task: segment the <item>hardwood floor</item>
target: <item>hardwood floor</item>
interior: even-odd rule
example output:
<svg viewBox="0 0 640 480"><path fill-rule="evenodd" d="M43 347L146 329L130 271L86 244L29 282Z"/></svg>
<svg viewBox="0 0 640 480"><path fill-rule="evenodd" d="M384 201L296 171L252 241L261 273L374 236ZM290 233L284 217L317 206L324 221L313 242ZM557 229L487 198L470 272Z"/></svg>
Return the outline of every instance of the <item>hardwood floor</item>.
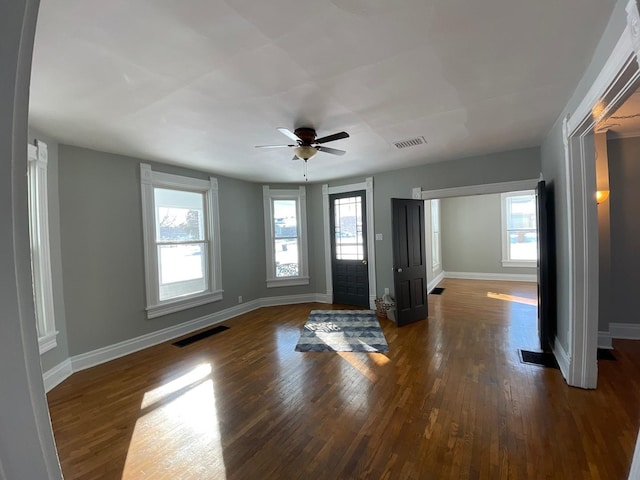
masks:
<svg viewBox="0 0 640 480"><path fill-rule="evenodd" d="M559 371L520 363L517 349L536 349L536 285L527 283L445 280L443 296L429 295L430 319L399 328L385 318L381 323L391 349L388 354L336 353L300 353L293 350L309 311L334 306L314 304L264 308L223 323L232 328L181 349L168 342L73 375L49 393L51 417L65 479L399 479L626 479L640 422L640 351L638 342L615 341L616 361L599 361L599 389L588 391L567 387Z"/></svg>

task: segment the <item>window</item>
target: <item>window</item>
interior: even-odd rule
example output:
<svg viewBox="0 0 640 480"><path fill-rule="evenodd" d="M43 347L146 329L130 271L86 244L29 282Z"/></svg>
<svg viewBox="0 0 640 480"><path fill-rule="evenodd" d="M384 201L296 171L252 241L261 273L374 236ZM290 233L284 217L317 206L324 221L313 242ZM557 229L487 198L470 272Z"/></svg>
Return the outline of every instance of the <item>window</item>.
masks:
<svg viewBox="0 0 640 480"><path fill-rule="evenodd" d="M534 191L522 191L501 194L502 228L502 266L527 267L535 266L537 259L537 233L536 210L536 199Z"/></svg>
<svg viewBox="0 0 640 480"><path fill-rule="evenodd" d="M222 299L217 179L211 177L208 181L152 171L149 165L141 163L141 183L145 253L147 308L148 319Z"/></svg>
<svg viewBox="0 0 640 480"><path fill-rule="evenodd" d="M36 141L36 146L28 145L28 204L30 227L31 256L35 310L40 354L44 353L57 346L54 312L50 251L48 212L47 168L48 158L47 146L44 142Z"/></svg>
<svg viewBox="0 0 640 480"><path fill-rule="evenodd" d="M432 248L432 268L434 271L440 267L441 263L440 217L440 199L433 199L431 202L431 216L432 238L431 246Z"/></svg>
<svg viewBox="0 0 640 480"><path fill-rule="evenodd" d="M306 196L305 187L301 187L297 190L272 190L267 186L263 186L267 270L267 287L273 287L309 284L308 267L308 256L306 234Z"/></svg>

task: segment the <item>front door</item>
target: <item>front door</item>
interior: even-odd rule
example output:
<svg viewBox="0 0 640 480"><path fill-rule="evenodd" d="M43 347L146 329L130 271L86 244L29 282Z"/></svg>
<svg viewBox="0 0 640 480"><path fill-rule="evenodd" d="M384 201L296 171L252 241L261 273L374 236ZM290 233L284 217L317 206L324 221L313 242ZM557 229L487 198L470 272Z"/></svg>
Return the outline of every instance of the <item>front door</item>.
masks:
<svg viewBox="0 0 640 480"><path fill-rule="evenodd" d="M400 326L426 318L428 314L425 250L424 233L424 200L392 199L392 228L394 285L397 305L397 325Z"/></svg>
<svg viewBox="0 0 640 480"><path fill-rule="evenodd" d="M366 208L366 191L344 193L329 195L330 216L332 267L333 303L357 306L370 307L368 274Z"/></svg>

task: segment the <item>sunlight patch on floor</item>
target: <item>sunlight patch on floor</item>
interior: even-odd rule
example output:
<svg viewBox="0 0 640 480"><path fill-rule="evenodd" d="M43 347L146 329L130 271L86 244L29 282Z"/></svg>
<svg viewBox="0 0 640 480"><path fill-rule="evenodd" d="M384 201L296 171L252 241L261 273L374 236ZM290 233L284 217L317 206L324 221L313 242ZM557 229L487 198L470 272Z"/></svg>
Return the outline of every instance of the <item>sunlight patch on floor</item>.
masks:
<svg viewBox="0 0 640 480"><path fill-rule="evenodd" d="M211 364L202 364L179 378L146 393L141 404L141 415L137 421L132 436L123 472L122 479L190 478L215 479L226 480L226 475L213 381L209 376L211 372Z"/></svg>
<svg viewBox="0 0 640 480"><path fill-rule="evenodd" d="M189 372L144 394L141 406L141 410L147 408L173 393L185 388L208 376L211 372L211 365L207 363L197 366Z"/></svg>
<svg viewBox="0 0 640 480"><path fill-rule="evenodd" d="M377 381L379 377L368 365L359 358L359 355L354 352L336 352L339 356L348 362L351 366L357 370L364 376L373 383Z"/></svg>
<svg viewBox="0 0 640 480"><path fill-rule="evenodd" d="M520 303L528 305L537 306L538 303L537 299L511 295L491 292L487 292L487 297L489 298L518 303Z"/></svg>

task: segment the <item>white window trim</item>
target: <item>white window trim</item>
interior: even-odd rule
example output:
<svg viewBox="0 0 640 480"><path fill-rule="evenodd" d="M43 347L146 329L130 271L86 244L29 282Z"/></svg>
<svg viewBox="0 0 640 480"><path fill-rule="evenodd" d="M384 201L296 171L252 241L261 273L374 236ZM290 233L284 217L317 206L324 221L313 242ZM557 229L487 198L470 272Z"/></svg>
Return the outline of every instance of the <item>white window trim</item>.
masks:
<svg viewBox="0 0 640 480"><path fill-rule="evenodd" d="M263 186L264 223L265 227L265 237L266 259L267 277L266 282L267 288L302 285L308 285L310 280L309 276L308 259L307 225L306 212L306 191L304 186L300 186L297 190L280 190L270 189L269 186ZM298 228L299 275L294 277L276 277L275 258L274 243L275 245L275 234L273 224L273 200L296 200Z"/></svg>
<svg viewBox="0 0 640 480"><path fill-rule="evenodd" d="M519 191L501 193L501 227L502 249L502 267L520 267L529 268L537 266L537 259L531 260L512 260L508 258L508 241L509 243L507 228L507 222L506 218L507 214L505 206L506 206L506 198L517 196L532 195L535 197L535 190L523 190Z"/></svg>
<svg viewBox="0 0 640 480"><path fill-rule="evenodd" d="M440 199L432 199L430 205L430 213L431 229L432 243L431 247L432 251L432 270L435 271L441 268L442 257L440 235L441 237L441 224L440 220L441 218ZM434 205L438 213L437 218L437 225L433 222L433 215ZM438 258L434 258L433 253L434 246L437 246ZM437 229L433 227L437 226Z"/></svg>
<svg viewBox="0 0 640 480"><path fill-rule="evenodd" d="M30 233L32 270L33 276L35 311L38 328L38 338L40 355L57 346L57 333L55 326L49 233L48 212L47 166L48 162L48 152L46 143L36 140L36 145L28 145L28 169Z"/></svg>
<svg viewBox="0 0 640 480"><path fill-rule="evenodd" d="M153 171L149 164L140 164L145 268L146 292L147 305L146 309L148 318L154 318L212 302L221 300L223 296L221 277L220 224L219 217L218 183L216 178L212 177L208 180L204 180ZM204 292L165 301L160 301L159 296L158 263L155 242L155 224L154 187L193 191L205 194L205 206L207 214L207 230L209 242L209 264L207 270L209 288Z"/></svg>

